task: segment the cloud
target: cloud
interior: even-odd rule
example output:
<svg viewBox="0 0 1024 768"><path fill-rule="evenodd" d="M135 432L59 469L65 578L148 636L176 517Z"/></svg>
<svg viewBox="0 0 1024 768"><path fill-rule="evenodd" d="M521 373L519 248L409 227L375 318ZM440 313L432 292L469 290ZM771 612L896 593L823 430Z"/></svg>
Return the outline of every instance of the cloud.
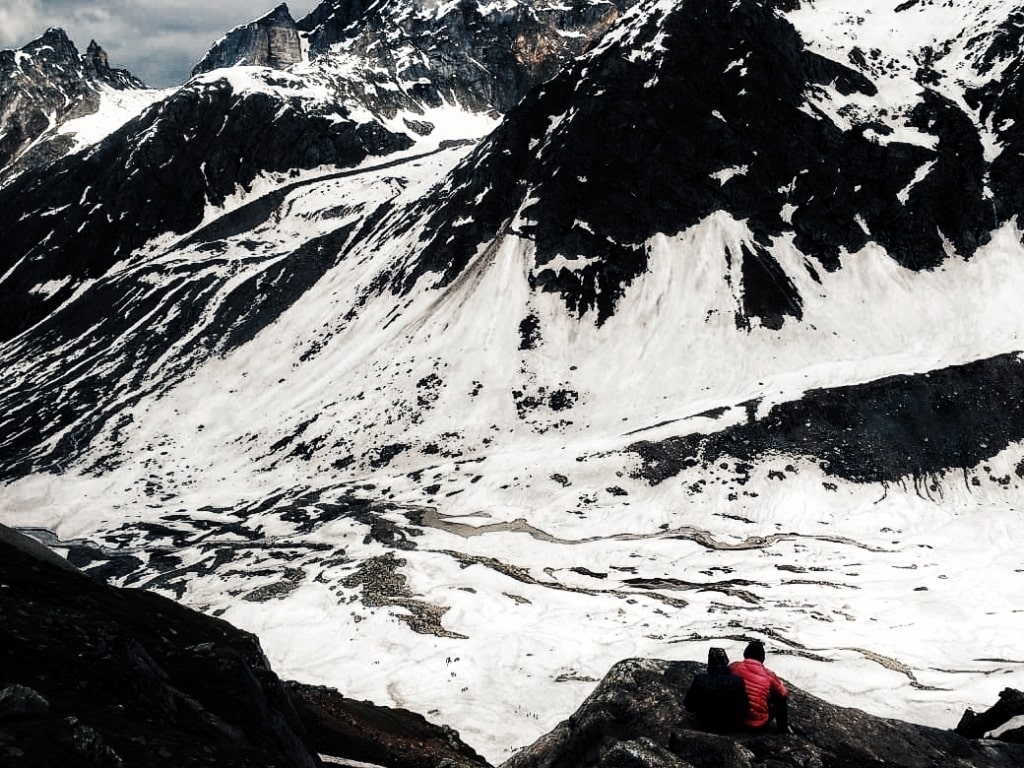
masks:
<svg viewBox="0 0 1024 768"><path fill-rule="evenodd" d="M62 26L81 51L94 39L107 50L112 66L127 69L150 85L162 87L178 84L186 79L192 67L214 43L230 30L267 13L277 5L276 0L268 0L264 8L247 0L133 0L96 0L90 3L79 0L0 0L0 48L19 47L38 37L50 26ZM297 0L288 4L293 16L298 20L318 4L316 0Z"/></svg>
<svg viewBox="0 0 1024 768"><path fill-rule="evenodd" d="M39 36L51 24L47 24L45 14L38 0L0 0L0 46L5 48L19 47L30 40Z"/></svg>

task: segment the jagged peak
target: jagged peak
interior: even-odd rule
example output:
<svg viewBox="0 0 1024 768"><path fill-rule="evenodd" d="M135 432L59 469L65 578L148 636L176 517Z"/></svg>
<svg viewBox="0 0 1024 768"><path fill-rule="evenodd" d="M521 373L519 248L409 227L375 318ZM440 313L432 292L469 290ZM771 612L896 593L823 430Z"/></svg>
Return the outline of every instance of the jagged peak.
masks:
<svg viewBox="0 0 1024 768"><path fill-rule="evenodd" d="M190 72L193 77L219 68L242 65L268 66L277 69L283 69L301 60L302 56L298 28L286 3L281 3L271 11L258 19L236 27L215 43Z"/></svg>
<svg viewBox="0 0 1024 768"><path fill-rule="evenodd" d="M291 13L287 3L281 3L272 10L256 21L259 23L266 21L271 21L287 23L294 25L295 21Z"/></svg>
<svg viewBox="0 0 1024 768"><path fill-rule="evenodd" d="M49 27L42 35L26 44L21 50L27 53L35 53L50 48L66 57L78 57L78 51L75 45L63 28L59 27Z"/></svg>
<svg viewBox="0 0 1024 768"><path fill-rule="evenodd" d="M103 74L110 71L108 56L107 52L93 39L89 44L86 51L85 58L87 62L91 63L98 73Z"/></svg>
<svg viewBox="0 0 1024 768"><path fill-rule="evenodd" d="M253 26L262 26L281 25L291 27L295 27L296 23L291 13L287 3L281 3L270 11L262 15L243 23L239 24L229 31L225 38Z"/></svg>

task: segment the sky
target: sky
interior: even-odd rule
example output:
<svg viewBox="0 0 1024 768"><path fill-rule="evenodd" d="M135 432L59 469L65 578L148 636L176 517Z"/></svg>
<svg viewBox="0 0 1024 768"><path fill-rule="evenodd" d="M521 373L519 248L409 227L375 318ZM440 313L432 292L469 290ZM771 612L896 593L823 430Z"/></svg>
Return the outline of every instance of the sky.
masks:
<svg viewBox="0 0 1024 768"><path fill-rule="evenodd" d="M280 0L116 0L0 0L0 48L19 48L41 35L49 27L62 27L82 52L94 38L107 52L112 67L127 69L152 87L167 87L181 83L212 44L234 27L260 17L272 10ZM319 4L319 0L290 0L287 4L294 18L299 20Z"/></svg>

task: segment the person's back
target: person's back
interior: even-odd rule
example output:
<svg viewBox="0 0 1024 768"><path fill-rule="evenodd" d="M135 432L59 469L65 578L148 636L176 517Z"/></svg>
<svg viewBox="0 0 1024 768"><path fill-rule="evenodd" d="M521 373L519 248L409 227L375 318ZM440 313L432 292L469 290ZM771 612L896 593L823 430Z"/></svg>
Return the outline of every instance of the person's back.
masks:
<svg viewBox="0 0 1024 768"><path fill-rule="evenodd" d="M744 652L744 660L731 664L729 668L732 673L744 682L749 704L749 709L744 723L748 728L761 729L767 727L774 716L779 732L788 732L788 691L780 679L770 670L764 666L765 653L763 644L756 640L748 644Z"/></svg>
<svg viewBox="0 0 1024 768"><path fill-rule="evenodd" d="M684 706L695 715L702 728L718 733L723 733L741 728L747 715L748 709L747 695L743 680L730 672L726 652L720 648L710 648L708 659L708 671L695 676L684 700Z"/></svg>

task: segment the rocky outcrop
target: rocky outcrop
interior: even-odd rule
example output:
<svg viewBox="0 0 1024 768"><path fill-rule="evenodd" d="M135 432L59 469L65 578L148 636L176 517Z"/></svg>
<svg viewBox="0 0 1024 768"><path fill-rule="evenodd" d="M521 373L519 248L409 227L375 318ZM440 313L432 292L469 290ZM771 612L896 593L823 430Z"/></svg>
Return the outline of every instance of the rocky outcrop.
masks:
<svg viewBox="0 0 1024 768"><path fill-rule="evenodd" d="M1024 440L1024 409L1018 396L1024 385L1024 361L1013 353L920 374L893 376L858 385L808 391L798 400L773 406L765 416L708 435L694 434L657 441L639 441L628 448L642 459L639 474L655 485L690 467L715 465L727 456L747 463L770 455L813 457L825 474L859 483L895 483L910 479L926 492L935 479L951 471L966 476L982 471L982 466L1010 445ZM1003 487L1019 486L1021 476L997 479Z"/></svg>
<svg viewBox="0 0 1024 768"><path fill-rule="evenodd" d="M971 738L980 738L1005 726L1013 721L1024 718L1024 691L1008 688L1001 691L997 703L984 712L977 713L970 709L966 710L955 730L959 734ZM1010 727L999 736L1001 740L1024 744L1024 727Z"/></svg>
<svg viewBox="0 0 1024 768"><path fill-rule="evenodd" d="M192 70L192 77L223 67L242 66L263 66L275 69L284 69L302 60L302 52L299 32L286 4L281 4L270 13L259 19L234 29L210 49L204 57Z"/></svg>
<svg viewBox="0 0 1024 768"><path fill-rule="evenodd" d="M487 762L460 739L458 733L449 727L431 724L421 715L405 710L379 706L368 702L346 698L334 689L291 682L286 684L288 692L305 727L311 743L319 753L391 768L433 768L444 765L450 768L486 768Z"/></svg>
<svg viewBox="0 0 1024 768"><path fill-rule="evenodd" d="M40 550L41 546L0 526L0 764L28 766L107 766L111 768L205 766L271 766L309 768L319 765L282 684L270 668L256 638L225 623L187 609L154 594L106 587Z"/></svg>
<svg viewBox="0 0 1024 768"><path fill-rule="evenodd" d="M332 689L280 681L270 668L255 637L220 620L203 615L143 590L110 588L88 576L39 543L0 524L0 764L30 768L56 765L119 768L180 768L184 766L310 768L321 765L319 755L396 768L486 768L487 763L450 728L431 724L419 714L349 699Z"/></svg>
<svg viewBox="0 0 1024 768"><path fill-rule="evenodd" d="M492 3L468 0L446 4L404 0L391 3L371 3L360 0L328 0L298 23L309 36L311 57L339 55L356 61L368 85L379 80L380 89L367 89L366 98L396 105L409 97L427 104L456 103L474 110L504 112L517 104L533 87L553 76L568 60L589 48L637 0L536 0L532 2Z"/></svg>
<svg viewBox="0 0 1024 768"><path fill-rule="evenodd" d="M62 29L52 28L19 50L0 50L0 182L4 177L4 170L40 138L66 121L95 112L99 108L101 88L125 89L144 88L144 84L126 71L110 68L106 52L93 40L83 56ZM40 167L62 155L70 142L65 138L63 146L59 140L29 163L22 163L22 167Z"/></svg>
<svg viewBox="0 0 1024 768"><path fill-rule="evenodd" d="M1011 768L1024 762L1024 746L988 741L975 741L949 731L875 717L855 709L836 707L790 684L790 712L791 734L745 733L718 735L701 731L681 703L693 676L705 668L699 663L630 659L615 666L577 711L548 734L504 763L502 768L884 768L926 768L959 765L975 768Z"/></svg>

